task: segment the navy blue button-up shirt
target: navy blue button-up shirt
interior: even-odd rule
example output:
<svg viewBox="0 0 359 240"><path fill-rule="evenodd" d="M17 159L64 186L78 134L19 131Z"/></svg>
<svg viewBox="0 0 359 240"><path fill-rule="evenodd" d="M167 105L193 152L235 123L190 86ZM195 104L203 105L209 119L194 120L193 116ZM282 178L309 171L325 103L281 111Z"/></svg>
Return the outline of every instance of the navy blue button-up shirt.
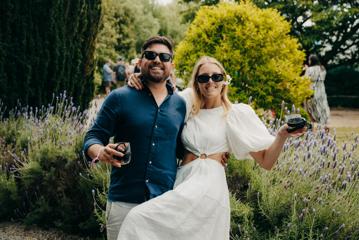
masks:
<svg viewBox="0 0 359 240"><path fill-rule="evenodd" d="M173 92L169 86L167 86L169 94L159 107L148 88L142 91L138 91L132 88L126 86L112 92L105 100L98 114L93 126L89 130L85 136L84 151L86 153L89 147L94 144L108 145L110 137L114 136L114 142L130 142L131 148L131 161L128 165L124 165L120 168L112 167L110 185L108 197L109 201L118 201L134 203L140 203L146 200L157 196L173 188L177 169L176 152L176 145L180 144L180 136L183 126L186 111L185 102L180 96Z"/></svg>

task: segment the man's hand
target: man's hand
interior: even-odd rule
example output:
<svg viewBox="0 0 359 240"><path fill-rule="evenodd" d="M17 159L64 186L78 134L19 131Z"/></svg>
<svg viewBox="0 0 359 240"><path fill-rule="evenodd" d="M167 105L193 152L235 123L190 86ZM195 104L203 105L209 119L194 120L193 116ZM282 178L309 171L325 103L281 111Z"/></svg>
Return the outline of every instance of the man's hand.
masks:
<svg viewBox="0 0 359 240"><path fill-rule="evenodd" d="M116 156L120 158L121 158L125 155L121 152L116 150L115 149L117 145L118 144L114 144L110 143L110 144L101 147L97 155L97 159L102 162L108 163L115 167L121 167L121 162L115 159L114 157ZM123 148L123 146L119 146L118 148L122 151L125 149L121 149L119 148Z"/></svg>

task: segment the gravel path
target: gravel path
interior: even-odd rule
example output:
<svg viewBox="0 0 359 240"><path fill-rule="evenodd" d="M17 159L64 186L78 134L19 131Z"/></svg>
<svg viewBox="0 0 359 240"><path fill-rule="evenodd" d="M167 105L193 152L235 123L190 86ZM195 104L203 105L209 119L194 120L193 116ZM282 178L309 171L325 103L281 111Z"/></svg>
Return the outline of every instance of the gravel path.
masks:
<svg viewBox="0 0 359 240"><path fill-rule="evenodd" d="M329 127L340 128L338 127L358 128L359 128L359 109L331 109L331 115L328 123Z"/></svg>
<svg viewBox="0 0 359 240"><path fill-rule="evenodd" d="M68 235L56 230L43 230L39 228L35 227L27 228L23 225L16 223L12 223L6 222L8 223L0 223L0 240L85 240L85 238L83 238L76 236Z"/></svg>

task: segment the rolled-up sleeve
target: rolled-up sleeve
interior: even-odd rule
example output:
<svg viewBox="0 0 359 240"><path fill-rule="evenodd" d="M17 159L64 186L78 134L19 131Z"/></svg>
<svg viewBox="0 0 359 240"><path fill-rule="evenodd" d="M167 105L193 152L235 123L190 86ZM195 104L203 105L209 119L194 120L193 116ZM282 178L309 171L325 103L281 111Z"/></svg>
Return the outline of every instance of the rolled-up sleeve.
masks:
<svg viewBox="0 0 359 240"><path fill-rule="evenodd" d="M110 137L115 136L116 125L119 121L120 115L121 103L119 95L117 92L112 92L105 100L99 112L98 113L94 123L88 131L85 136L83 148L83 152L87 160L91 160L87 154L87 152L90 146L95 144L106 145L108 144Z"/></svg>

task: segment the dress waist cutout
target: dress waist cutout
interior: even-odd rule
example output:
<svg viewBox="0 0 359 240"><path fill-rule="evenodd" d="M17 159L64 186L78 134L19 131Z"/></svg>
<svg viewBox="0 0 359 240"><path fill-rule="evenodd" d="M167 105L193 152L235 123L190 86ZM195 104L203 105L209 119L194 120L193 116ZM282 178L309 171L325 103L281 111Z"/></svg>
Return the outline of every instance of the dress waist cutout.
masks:
<svg viewBox="0 0 359 240"><path fill-rule="evenodd" d="M205 160L210 159L208 160L213 160L217 161L223 165L222 162L222 157L224 153L223 152L219 153L216 153L208 155L204 153L203 153L198 156L192 153L193 152L186 151L184 158L181 163L181 166L185 165L194 160L199 159Z"/></svg>

